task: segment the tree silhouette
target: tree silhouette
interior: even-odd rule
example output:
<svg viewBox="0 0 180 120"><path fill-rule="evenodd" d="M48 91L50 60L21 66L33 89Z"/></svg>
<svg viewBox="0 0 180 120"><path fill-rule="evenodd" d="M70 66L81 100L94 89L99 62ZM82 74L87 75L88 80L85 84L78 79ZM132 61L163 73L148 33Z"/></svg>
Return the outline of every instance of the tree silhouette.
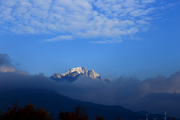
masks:
<svg viewBox="0 0 180 120"><path fill-rule="evenodd" d="M97 115L96 120L104 120L104 117L98 116Z"/></svg>
<svg viewBox="0 0 180 120"><path fill-rule="evenodd" d="M50 112L45 111L44 109L40 107L36 109L34 106L34 104L31 104L31 103L23 107L24 108L18 107L18 106L17 102L19 101L16 101L13 108L11 108L9 107L7 111L8 112L3 113L5 114L3 115L0 114L0 120L55 120L53 119L52 119L49 113Z"/></svg>
<svg viewBox="0 0 180 120"><path fill-rule="evenodd" d="M171 120L175 120L175 117L171 116Z"/></svg>
<svg viewBox="0 0 180 120"><path fill-rule="evenodd" d="M74 112L69 112L71 113L67 112L63 112L63 108L60 112L59 115L59 119L62 120L89 120L88 116L85 114L86 107L85 109L85 107L81 109L81 106L78 106L76 107Z"/></svg>
<svg viewBox="0 0 180 120"><path fill-rule="evenodd" d="M69 116L70 115L69 112L63 112L63 109L62 109L59 114L59 119L62 120L66 120Z"/></svg>
<svg viewBox="0 0 180 120"><path fill-rule="evenodd" d="M2 119L2 111L0 109L0 119Z"/></svg>
<svg viewBox="0 0 180 120"><path fill-rule="evenodd" d="M119 117L116 117L115 120L123 120Z"/></svg>

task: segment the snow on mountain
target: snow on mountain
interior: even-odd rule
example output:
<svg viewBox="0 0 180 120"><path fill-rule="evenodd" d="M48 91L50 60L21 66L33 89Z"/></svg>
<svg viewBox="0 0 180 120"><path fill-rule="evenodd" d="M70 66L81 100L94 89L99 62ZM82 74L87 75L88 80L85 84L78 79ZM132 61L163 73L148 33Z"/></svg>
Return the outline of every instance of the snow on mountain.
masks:
<svg viewBox="0 0 180 120"><path fill-rule="evenodd" d="M66 81L73 82L78 79L79 76L85 76L89 77L93 79L98 79L108 81L112 81L110 78L106 79L104 79L97 73L93 70L92 69L88 71L86 68L82 67L77 67L75 68L70 69L65 73L59 74L57 73L53 74L50 78L56 80L58 82L62 81Z"/></svg>

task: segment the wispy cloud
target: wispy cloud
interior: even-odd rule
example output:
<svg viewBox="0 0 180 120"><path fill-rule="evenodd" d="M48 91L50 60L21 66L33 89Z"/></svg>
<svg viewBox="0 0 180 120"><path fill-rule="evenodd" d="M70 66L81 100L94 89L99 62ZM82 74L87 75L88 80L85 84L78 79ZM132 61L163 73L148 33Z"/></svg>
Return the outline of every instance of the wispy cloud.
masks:
<svg viewBox="0 0 180 120"><path fill-rule="evenodd" d="M91 41L91 43L98 44L103 44L114 43L118 43L123 41L121 40L103 40L101 41Z"/></svg>
<svg viewBox="0 0 180 120"><path fill-rule="evenodd" d="M48 34L46 33L67 34L73 37L80 38L90 38L99 37L103 39L110 37L115 38L129 35L133 35L139 32L148 24L152 21L154 17L153 15L157 13L158 10L173 6L173 3L169 4L164 3L159 6L158 2L155 0L102 0L54 0L0 0L0 25L2 26L1 30L18 34ZM56 38L49 39L44 41L57 41L61 39L58 34Z"/></svg>
<svg viewBox="0 0 180 120"><path fill-rule="evenodd" d="M72 40L72 36L57 36L57 37L49 39L47 39L41 42L50 42L59 41L68 40Z"/></svg>

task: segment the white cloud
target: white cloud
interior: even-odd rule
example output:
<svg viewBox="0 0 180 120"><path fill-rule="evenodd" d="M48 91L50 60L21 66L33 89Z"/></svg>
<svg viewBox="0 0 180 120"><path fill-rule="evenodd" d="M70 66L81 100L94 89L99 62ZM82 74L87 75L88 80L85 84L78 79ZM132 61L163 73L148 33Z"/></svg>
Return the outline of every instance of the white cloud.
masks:
<svg viewBox="0 0 180 120"><path fill-rule="evenodd" d="M14 67L10 66L0 66L0 72L6 72L4 73L9 72L15 72L16 71Z"/></svg>
<svg viewBox="0 0 180 120"><path fill-rule="evenodd" d="M169 3L164 5L160 7L161 10L169 8L174 6L180 4L180 1L173 3ZM163 2L162 4L164 4Z"/></svg>
<svg viewBox="0 0 180 120"><path fill-rule="evenodd" d="M143 4L144 3L152 3L157 1L154 0L141 0Z"/></svg>
<svg viewBox="0 0 180 120"><path fill-rule="evenodd" d="M98 44L102 44L115 43L119 43L123 41L120 39L116 40L118 39L115 40L115 39L111 40L101 40L95 41L91 41L91 43Z"/></svg>
<svg viewBox="0 0 180 120"><path fill-rule="evenodd" d="M161 6L157 6L157 0L37 0L0 0L0 25L4 26L1 30L8 31L13 33L22 34L45 34L49 33L64 34L69 34L73 38L77 37L82 38L95 38L93 37L105 39L110 37L115 38L130 35L136 34L154 19L152 15L156 13L158 8L158 10L166 8L173 5L171 4L164 4ZM57 34L57 37L45 41L57 41L65 38L60 38Z"/></svg>
<svg viewBox="0 0 180 120"><path fill-rule="evenodd" d="M57 37L49 39L44 40L43 42L50 42L57 41L70 40L72 39L72 36L57 36Z"/></svg>
<svg viewBox="0 0 180 120"><path fill-rule="evenodd" d="M11 62L11 60L7 54L0 54L0 74L2 72L3 73L7 73L11 72L12 73L16 73L21 74L28 75L28 73L20 70L15 69Z"/></svg>

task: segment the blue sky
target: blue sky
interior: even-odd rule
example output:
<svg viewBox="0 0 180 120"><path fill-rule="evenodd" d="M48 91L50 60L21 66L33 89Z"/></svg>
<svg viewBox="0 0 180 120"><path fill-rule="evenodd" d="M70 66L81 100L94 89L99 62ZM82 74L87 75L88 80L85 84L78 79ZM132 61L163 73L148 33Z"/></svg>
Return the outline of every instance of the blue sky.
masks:
<svg viewBox="0 0 180 120"><path fill-rule="evenodd" d="M74 67L82 66L88 69L93 69L104 78L117 78L123 75L127 77L136 77L143 80L143 79L160 75L164 76L168 76L180 70L180 16L180 4L179 0L98 0L17 0L0 0L0 53L5 53L9 55L14 65L18 69L25 70L31 74L36 74L43 73L48 77L56 72L63 73Z"/></svg>

